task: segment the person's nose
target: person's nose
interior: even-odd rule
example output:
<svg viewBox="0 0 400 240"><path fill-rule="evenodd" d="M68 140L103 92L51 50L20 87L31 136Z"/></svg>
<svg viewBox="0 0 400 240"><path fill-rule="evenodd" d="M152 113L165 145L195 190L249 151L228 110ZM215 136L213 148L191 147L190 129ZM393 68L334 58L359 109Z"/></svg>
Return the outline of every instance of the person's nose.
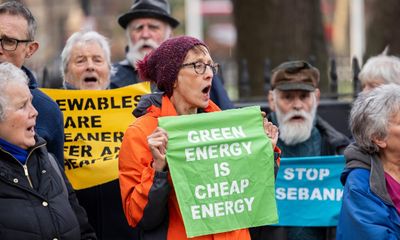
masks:
<svg viewBox="0 0 400 240"><path fill-rule="evenodd" d="M204 73L204 77L206 80L210 80L211 78L211 81L214 75L214 73L211 67L210 66L206 66L206 69Z"/></svg>
<svg viewBox="0 0 400 240"><path fill-rule="evenodd" d="M296 110L301 110L303 107L303 102L299 97L295 97L293 100L293 108Z"/></svg>
<svg viewBox="0 0 400 240"><path fill-rule="evenodd" d="M95 69L95 65L93 61L94 60L89 59L87 62L86 69L88 71L94 71Z"/></svg>
<svg viewBox="0 0 400 240"><path fill-rule="evenodd" d="M32 118L36 118L38 116L38 112L34 106L33 105L31 101L30 106L30 117Z"/></svg>
<svg viewBox="0 0 400 240"><path fill-rule="evenodd" d="M144 39L150 39L152 35L150 30L148 26L147 26L143 27L143 28L141 32L141 38Z"/></svg>

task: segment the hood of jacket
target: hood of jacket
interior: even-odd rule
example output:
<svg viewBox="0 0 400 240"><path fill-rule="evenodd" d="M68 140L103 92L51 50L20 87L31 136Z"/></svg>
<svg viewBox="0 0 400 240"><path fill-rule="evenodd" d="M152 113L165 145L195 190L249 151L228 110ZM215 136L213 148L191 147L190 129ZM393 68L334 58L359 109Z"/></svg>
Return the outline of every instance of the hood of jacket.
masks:
<svg viewBox="0 0 400 240"><path fill-rule="evenodd" d="M137 118L138 118L146 114L148 108L152 106L154 106L159 108L161 106L162 102L163 92L156 92L158 93L154 93L145 95L144 94L141 98L137 106L133 111L133 115Z"/></svg>
<svg viewBox="0 0 400 240"><path fill-rule="evenodd" d="M370 169L371 167L371 155L361 149L356 143L352 143L345 149L344 153L346 160L346 168L361 168Z"/></svg>
<svg viewBox="0 0 400 240"><path fill-rule="evenodd" d="M344 185L349 174L353 169L357 168L361 168L370 170L370 177L369 182L371 191L381 198L384 201L389 204L393 205L391 198L387 191L386 184L382 162L377 154L370 154L362 150L356 143L353 143L347 147L344 152L345 160L346 158L345 168L341 175L341 181L343 185Z"/></svg>

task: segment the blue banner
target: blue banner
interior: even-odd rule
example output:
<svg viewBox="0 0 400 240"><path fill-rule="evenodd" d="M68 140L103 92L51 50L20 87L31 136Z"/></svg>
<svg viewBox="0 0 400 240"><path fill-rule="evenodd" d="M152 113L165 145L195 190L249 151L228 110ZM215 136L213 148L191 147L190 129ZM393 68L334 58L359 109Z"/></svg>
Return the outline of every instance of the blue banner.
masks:
<svg viewBox="0 0 400 240"><path fill-rule="evenodd" d="M343 188L340 182L340 175L344 167L344 155L337 156L325 156L292 158L282 158L281 163L276 182L276 197L278 209L279 221L278 226L336 226L341 206L341 201L343 193Z"/></svg>

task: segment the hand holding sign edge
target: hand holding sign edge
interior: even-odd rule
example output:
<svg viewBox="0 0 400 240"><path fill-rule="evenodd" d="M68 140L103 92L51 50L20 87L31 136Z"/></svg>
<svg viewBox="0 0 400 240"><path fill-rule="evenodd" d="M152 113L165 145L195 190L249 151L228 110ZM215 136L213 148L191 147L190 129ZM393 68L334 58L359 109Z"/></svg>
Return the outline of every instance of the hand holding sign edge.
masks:
<svg viewBox="0 0 400 240"><path fill-rule="evenodd" d="M266 134L268 138L270 138L272 144L272 148L275 149L278 139L279 134L279 130L277 126L276 126L265 118L266 114L266 113L262 111L261 114L263 117L263 125L265 133Z"/></svg>
<svg viewBox="0 0 400 240"><path fill-rule="evenodd" d="M161 127L157 127L147 138L148 145L150 150L153 157L153 161L152 166L157 172L165 171L167 166L166 157L166 149L168 141L168 135L166 131L162 128Z"/></svg>

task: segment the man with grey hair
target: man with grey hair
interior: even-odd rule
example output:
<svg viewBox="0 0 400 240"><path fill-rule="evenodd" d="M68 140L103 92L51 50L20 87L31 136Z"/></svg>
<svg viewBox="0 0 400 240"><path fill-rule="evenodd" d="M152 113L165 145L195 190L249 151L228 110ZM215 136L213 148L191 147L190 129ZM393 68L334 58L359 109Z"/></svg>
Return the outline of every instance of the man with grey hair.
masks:
<svg viewBox="0 0 400 240"><path fill-rule="evenodd" d="M115 70L112 74L110 88L118 88L143 81L139 77L137 71L136 64L138 60L142 60L146 54L158 47L164 41L172 36L172 29L179 25L179 21L172 17L168 0L135 0L129 11L118 18L118 22L121 27L125 29L128 42L126 54L126 59L114 64ZM215 103L222 109L229 109L234 107L230 100L218 75L214 75L210 95L211 99Z"/></svg>
<svg viewBox="0 0 400 240"><path fill-rule="evenodd" d="M37 120L36 129L37 133L47 141L47 147L49 152L53 153L59 162L60 166L64 167L64 131L63 116L56 103L45 94L37 88L37 82L33 73L23 65L26 59L30 58L39 48L39 43L34 39L37 25L35 19L29 9L17 1L9 1L0 5L0 56L0 63L9 62L20 68L25 72L29 79L29 87L33 97L33 104L39 113Z"/></svg>
<svg viewBox="0 0 400 240"><path fill-rule="evenodd" d="M268 96L269 106L272 112L268 116L269 120L278 127L280 132L277 146L282 150L281 157L301 157L312 156L335 155L342 154L345 148L351 141L343 134L339 132L317 115L317 108L319 103L320 93L318 86L320 76L319 70L307 62L303 61L289 61L281 64L272 71L271 84L271 89ZM305 239L335 239L334 230L326 227L263 227L252 231L252 239L296 240Z"/></svg>
<svg viewBox="0 0 400 240"><path fill-rule="evenodd" d="M369 58L362 68L358 76L361 83L362 91L369 91L374 88L378 86L383 84L387 84L391 83L400 84L400 59L395 56L390 56L386 55L386 50L382 54Z"/></svg>
<svg viewBox="0 0 400 240"><path fill-rule="evenodd" d="M100 34L94 31L79 31L81 32L76 32L69 37L63 50L61 56L62 63L61 70L63 77L63 84L66 89L97 90L107 89L109 87L111 66L110 48L107 39Z"/></svg>
<svg viewBox="0 0 400 240"><path fill-rule="evenodd" d="M69 89L92 90L101 90L108 89L110 80L111 61L109 44L106 38L100 34L94 31L80 31L72 34L68 39L61 55L62 64L61 69L64 81L64 88ZM118 179L111 181L88 188L76 190L76 194L80 203L86 210L90 224L94 227L98 239L122 240L137 239L136 231L128 226L123 210Z"/></svg>

